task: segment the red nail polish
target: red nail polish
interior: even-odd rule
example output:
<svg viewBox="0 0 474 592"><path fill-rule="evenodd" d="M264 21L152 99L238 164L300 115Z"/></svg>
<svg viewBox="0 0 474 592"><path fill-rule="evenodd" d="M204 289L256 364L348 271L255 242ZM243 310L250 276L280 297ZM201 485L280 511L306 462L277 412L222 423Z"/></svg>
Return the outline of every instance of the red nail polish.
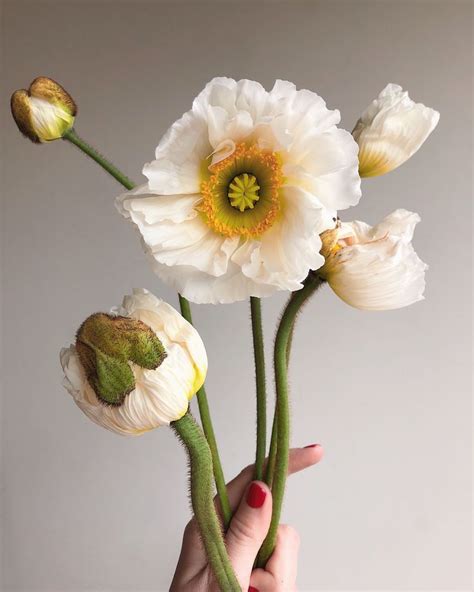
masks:
<svg viewBox="0 0 474 592"><path fill-rule="evenodd" d="M314 448L320 446L322 446L318 443L314 443L316 444L311 444L304 447L305 449L308 448Z"/></svg>
<svg viewBox="0 0 474 592"><path fill-rule="evenodd" d="M252 483L248 491L246 499L247 504L251 507L256 509L261 507L264 503L267 495L267 491L258 483Z"/></svg>
<svg viewBox="0 0 474 592"><path fill-rule="evenodd" d="M249 592L259 592L258 589L252 586L249 586L248 591Z"/></svg>

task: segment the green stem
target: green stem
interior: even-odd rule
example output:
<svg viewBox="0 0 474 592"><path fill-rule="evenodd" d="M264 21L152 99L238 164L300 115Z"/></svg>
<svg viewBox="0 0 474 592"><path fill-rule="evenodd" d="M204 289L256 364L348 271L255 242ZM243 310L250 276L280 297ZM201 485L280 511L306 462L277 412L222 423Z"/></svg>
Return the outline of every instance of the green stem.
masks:
<svg viewBox="0 0 474 592"><path fill-rule="evenodd" d="M91 146L78 136L75 130L72 128L64 134L63 139L67 140L76 146L96 162L121 184L127 189L130 190L134 187L134 183L127 177L109 161L98 152Z"/></svg>
<svg viewBox="0 0 474 592"><path fill-rule="evenodd" d="M229 504L225 482L219 456L208 405L206 393L203 386L197 394L199 409L205 435L208 439L212 454L215 479L222 510L224 524L226 529L230 521L231 515L230 503ZM91 158L127 189L130 190L135 186L133 182L110 162L92 147L78 136L73 128L64 134L63 138L76 146ZM189 302L179 294L179 298L182 315L192 324L191 312Z"/></svg>
<svg viewBox="0 0 474 592"><path fill-rule="evenodd" d="M211 450L213 471L222 513L224 528L227 529L232 516L225 480L214 431L205 387L203 385L197 394L197 399L203 430ZM190 323L193 323L190 305L188 300L179 294L179 303L182 316Z"/></svg>
<svg viewBox="0 0 474 592"><path fill-rule="evenodd" d="M276 408L275 410L272 426L271 438L269 454L265 476L265 481L269 487L272 487L277 449L277 440L278 426ZM291 331L289 335L286 352L287 367L289 367L292 343L294 334L294 322Z"/></svg>
<svg viewBox="0 0 474 592"><path fill-rule="evenodd" d="M210 566L221 592L241 592L241 587L232 568L224 542L221 526L218 519L213 501L212 455L208 444L203 433L189 412L180 419L171 423L172 427L186 447L190 463L190 486L192 507L200 532Z"/></svg>
<svg viewBox="0 0 474 592"><path fill-rule="evenodd" d="M280 322L275 341L274 354L274 364L277 402L276 403L277 431L276 442L277 446L272 490L273 502L272 518L268 533L260 551L257 564L260 567L264 567L274 549L281 512L288 469L290 425L287 374L287 346L298 313L303 305L307 301L320 285L321 280L311 272L305 281L302 289L293 293L285 309Z"/></svg>
<svg viewBox="0 0 474 592"><path fill-rule="evenodd" d="M254 355L256 378L256 397L257 419L257 435L256 450L255 473L255 479L259 480L263 480L263 469L266 452L266 384L265 371L265 359L262 320L261 302L260 298L252 297L250 299Z"/></svg>

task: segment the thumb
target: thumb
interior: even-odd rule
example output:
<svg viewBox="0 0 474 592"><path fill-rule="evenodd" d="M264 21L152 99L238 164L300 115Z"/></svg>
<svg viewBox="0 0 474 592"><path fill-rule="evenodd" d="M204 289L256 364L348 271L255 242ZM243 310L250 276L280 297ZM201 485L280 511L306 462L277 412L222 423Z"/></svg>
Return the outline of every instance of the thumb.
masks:
<svg viewBox="0 0 474 592"><path fill-rule="evenodd" d="M229 556L237 577L244 590L248 588L250 575L252 571L255 559L268 531L270 525L272 509L271 492L265 483L258 481L253 481L248 486L237 510L232 519L226 535L226 542Z"/></svg>

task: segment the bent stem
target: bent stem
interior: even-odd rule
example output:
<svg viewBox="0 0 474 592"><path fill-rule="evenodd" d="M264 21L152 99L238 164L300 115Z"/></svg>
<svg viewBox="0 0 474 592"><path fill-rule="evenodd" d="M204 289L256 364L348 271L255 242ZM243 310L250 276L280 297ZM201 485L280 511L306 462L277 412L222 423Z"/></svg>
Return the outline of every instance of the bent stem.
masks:
<svg viewBox="0 0 474 592"><path fill-rule="evenodd" d="M250 299L254 354L256 383L257 432L255 471L255 479L259 480L263 480L263 469L266 452L266 392L265 361L264 344L262 322L261 302L260 298L252 297Z"/></svg>
<svg viewBox="0 0 474 592"><path fill-rule="evenodd" d="M221 507L224 528L227 529L231 519L232 515L225 479L221 463L214 431L205 387L203 386L197 393L197 399L203 430L210 448L212 457L212 465L216 486ZM188 300L179 294L179 303L182 316L192 325L192 315L190 305Z"/></svg>
<svg viewBox="0 0 474 592"><path fill-rule="evenodd" d="M276 409L275 409L272 427L269 455L265 475L265 481L270 488L272 487L275 464L277 445L277 440L278 426ZM291 353L291 349L294 333L294 327L295 323L294 321L290 332L286 350L286 359L287 367L289 367Z"/></svg>
<svg viewBox="0 0 474 592"><path fill-rule="evenodd" d="M211 569L219 587L224 592L241 592L241 588L231 565L224 542L221 526L218 519L213 501L213 483L211 450L203 433L189 412L180 419L170 424L187 449L190 465L190 487L192 508L198 525L203 543Z"/></svg>
<svg viewBox="0 0 474 592"><path fill-rule="evenodd" d="M228 499L222 467L220 461L206 394L203 386L197 394L200 414L205 435L208 440L212 455L213 467L218 494L222 510L223 520L226 528L229 524L231 516L231 511ZM124 187L128 190L134 189L135 185L132 181L108 160L89 144L79 137L75 130L71 129L64 134L63 139L68 141L73 144L98 164L114 178ZM189 302L179 294L179 298L182 315L192 324L191 312Z"/></svg>
<svg viewBox="0 0 474 592"><path fill-rule="evenodd" d="M257 567L264 567L275 547L277 531L280 519L288 468L290 426L287 371L287 351L289 339L298 313L303 305L312 295L320 285L321 281L317 276L310 272L304 283L304 287L300 290L293 293L283 313L276 336L274 350L274 362L276 393L276 419L277 423L275 441L276 446L275 461L275 469L272 488L273 506L271 524L266 538L260 550L257 563Z"/></svg>

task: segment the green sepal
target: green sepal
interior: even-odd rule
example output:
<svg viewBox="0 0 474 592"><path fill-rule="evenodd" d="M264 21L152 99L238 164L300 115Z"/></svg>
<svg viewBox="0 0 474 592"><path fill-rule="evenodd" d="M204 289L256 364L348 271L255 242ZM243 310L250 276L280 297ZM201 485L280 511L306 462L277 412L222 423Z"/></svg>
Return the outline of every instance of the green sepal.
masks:
<svg viewBox="0 0 474 592"><path fill-rule="evenodd" d="M120 316L114 316L103 313L96 313L87 318L77 332L76 348L89 383L100 400L107 404L117 406L121 405L127 396L135 387L135 381L133 372L130 366L130 361L145 369L157 369L166 357L165 348L151 328L141 321Z"/></svg>

